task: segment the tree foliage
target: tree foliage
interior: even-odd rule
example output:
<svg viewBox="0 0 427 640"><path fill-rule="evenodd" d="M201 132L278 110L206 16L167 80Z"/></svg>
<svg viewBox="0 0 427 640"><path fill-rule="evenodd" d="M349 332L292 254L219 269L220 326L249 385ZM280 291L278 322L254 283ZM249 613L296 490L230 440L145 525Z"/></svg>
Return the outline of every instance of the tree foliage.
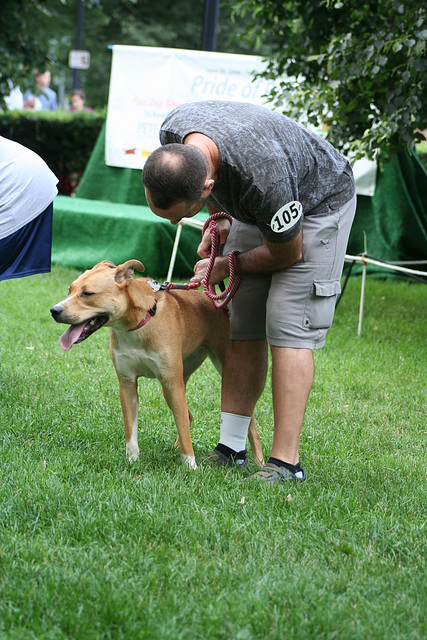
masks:
<svg viewBox="0 0 427 640"><path fill-rule="evenodd" d="M91 64L89 69L79 71L79 86L85 90L88 104L94 107L103 107L107 104L111 61L111 52L109 45L120 44L195 49L201 48L203 17L205 0L155 0L84 0L83 23L81 48L91 53ZM68 68L68 58L70 50L75 49L79 0L6 0L2 5L0 27L0 107L2 98L9 93L8 78L16 86L26 89L32 84L32 69L37 66L44 66L48 61L52 74L52 87L57 91L62 84L67 94L72 89L73 71ZM237 29L231 20L231 7L224 4L219 11L219 22L217 30L217 50L238 53L253 53L252 45L244 40L232 39ZM135 79L143 84L144 78Z"/></svg>
<svg viewBox="0 0 427 640"><path fill-rule="evenodd" d="M415 131L427 129L427 67L426 52L427 30L425 0L304 0L236 0L233 6L236 16L251 15L252 20L242 36L257 43L267 34L272 53L268 58L264 76L279 81L271 94L278 108L292 117L300 118L303 113L306 124L317 126L326 124L328 128L327 138L338 148L349 155L373 157L378 149L389 155L399 150L411 148L416 140L423 136Z"/></svg>
<svg viewBox="0 0 427 640"><path fill-rule="evenodd" d="M10 92L10 81L16 86L25 86L29 81L32 69L37 66L42 67L48 62L48 45L44 38L37 35L37 26L41 21L45 22L48 18L45 0L8 0L2 4L0 26L0 98Z"/></svg>

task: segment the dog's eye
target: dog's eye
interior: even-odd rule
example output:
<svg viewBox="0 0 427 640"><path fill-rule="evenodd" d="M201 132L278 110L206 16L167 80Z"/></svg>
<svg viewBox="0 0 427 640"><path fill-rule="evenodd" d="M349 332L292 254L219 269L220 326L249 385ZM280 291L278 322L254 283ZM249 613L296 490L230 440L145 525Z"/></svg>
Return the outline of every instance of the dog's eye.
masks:
<svg viewBox="0 0 427 640"><path fill-rule="evenodd" d="M94 295L94 292L84 291L82 293L83 298L84 297L88 297Z"/></svg>

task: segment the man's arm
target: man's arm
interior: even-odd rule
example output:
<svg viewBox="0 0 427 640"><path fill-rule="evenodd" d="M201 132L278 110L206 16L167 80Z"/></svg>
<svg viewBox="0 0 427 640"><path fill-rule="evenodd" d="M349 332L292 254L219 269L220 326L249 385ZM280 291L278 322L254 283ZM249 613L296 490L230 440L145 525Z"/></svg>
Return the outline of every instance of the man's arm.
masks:
<svg viewBox="0 0 427 640"><path fill-rule="evenodd" d="M236 258L236 271L238 275L253 273L273 272L290 266L301 259L302 255L302 231L300 231L297 237L286 243L272 243L265 240L263 245L254 248L249 251L239 254Z"/></svg>
<svg viewBox="0 0 427 640"><path fill-rule="evenodd" d="M253 273L261 273L277 271L286 268L299 261L302 256L302 232L301 230L296 238L286 243L272 243L265 240L263 245L254 248L246 252L239 253L236 257L236 275L243 275ZM210 282L215 283L227 278L229 274L229 269L228 256L216 258L211 274ZM205 274L210 259L204 259L197 262L194 268L195 275L192 279L193 282L201 282Z"/></svg>

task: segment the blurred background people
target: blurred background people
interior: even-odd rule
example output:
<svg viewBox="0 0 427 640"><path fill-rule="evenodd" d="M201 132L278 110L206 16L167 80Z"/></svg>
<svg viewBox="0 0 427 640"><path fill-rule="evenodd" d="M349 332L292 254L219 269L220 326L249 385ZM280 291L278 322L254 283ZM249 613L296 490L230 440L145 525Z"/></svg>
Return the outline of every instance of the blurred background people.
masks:
<svg viewBox="0 0 427 640"><path fill-rule="evenodd" d="M49 70L45 70L41 72L35 69L34 73L35 87L33 91L26 91L23 96L24 104L24 108L29 109L48 111L53 111L57 109L57 96L55 91L50 88L51 78L51 74Z"/></svg>
<svg viewBox="0 0 427 640"><path fill-rule="evenodd" d="M85 102L86 98L84 91L80 89L74 89L71 93L70 99L71 103L70 111L74 113L80 113L84 111L88 112L92 112L94 110L90 107L85 106Z"/></svg>
<svg viewBox="0 0 427 640"><path fill-rule="evenodd" d="M14 86L10 79L6 79L10 89L9 95L5 96L5 101L7 109L11 110L18 109L23 109L23 95L19 87Z"/></svg>

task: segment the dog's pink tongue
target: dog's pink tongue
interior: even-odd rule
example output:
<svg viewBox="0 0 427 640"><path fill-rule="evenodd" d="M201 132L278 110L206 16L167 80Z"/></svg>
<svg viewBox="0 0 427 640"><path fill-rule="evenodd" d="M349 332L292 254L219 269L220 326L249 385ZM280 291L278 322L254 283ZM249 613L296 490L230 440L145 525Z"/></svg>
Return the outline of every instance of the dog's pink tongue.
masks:
<svg viewBox="0 0 427 640"><path fill-rule="evenodd" d="M79 339L84 329L86 323L82 323L78 325L71 325L63 334L60 338L59 343L62 349L67 351L71 349L72 345Z"/></svg>

